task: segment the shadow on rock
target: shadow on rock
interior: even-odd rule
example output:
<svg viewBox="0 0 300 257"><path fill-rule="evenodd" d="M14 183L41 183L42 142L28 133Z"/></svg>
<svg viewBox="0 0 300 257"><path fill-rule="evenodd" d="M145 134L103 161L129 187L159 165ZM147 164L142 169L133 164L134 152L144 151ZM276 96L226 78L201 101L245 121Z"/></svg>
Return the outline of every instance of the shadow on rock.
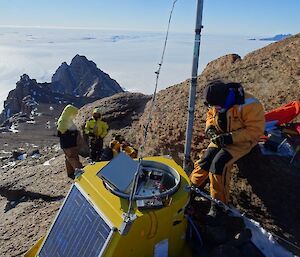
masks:
<svg viewBox="0 0 300 257"><path fill-rule="evenodd" d="M34 192L27 191L24 189L15 189L17 190L6 188L0 188L0 194L1 196L6 198L7 199L7 203L4 209L5 213L14 208L20 203L23 202L32 201L38 199L40 199L46 202L51 202L58 201L64 198L64 196L63 195L55 196L51 196Z"/></svg>

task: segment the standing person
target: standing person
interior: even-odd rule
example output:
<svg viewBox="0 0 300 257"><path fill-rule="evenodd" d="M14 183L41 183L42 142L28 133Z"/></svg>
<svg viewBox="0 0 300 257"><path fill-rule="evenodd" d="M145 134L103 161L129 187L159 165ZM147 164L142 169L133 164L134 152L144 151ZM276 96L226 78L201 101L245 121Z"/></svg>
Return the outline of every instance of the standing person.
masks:
<svg viewBox="0 0 300 257"><path fill-rule="evenodd" d="M73 121L78 112L78 108L74 107L75 106L68 104L64 109L60 117L59 117L57 125L58 135L60 139L60 145L63 150L65 154L65 161L67 173L68 177L74 179L75 177L74 173L76 168L81 168L83 167L79 159L78 149L77 145L77 141L78 131L76 126Z"/></svg>
<svg viewBox="0 0 300 257"><path fill-rule="evenodd" d="M108 124L102 120L102 113L100 108L96 107L93 111L92 117L88 120L87 121L85 125L85 134L89 137L90 157L92 161L99 161L100 158L103 150L103 138L107 135L108 131Z"/></svg>
<svg viewBox="0 0 300 257"><path fill-rule="evenodd" d="M205 104L208 108L205 133L211 141L202 158L195 163L195 166L190 178L193 185L203 188L208 178L210 181L210 193L212 197L227 204L229 199L229 190L230 170L235 162L243 156L250 152L253 147L257 144L260 137L264 132L265 120L263 107L259 100L250 94L245 92L241 84L237 83L227 83L218 80L208 84L204 90L204 94ZM218 211L217 206L213 203L208 215L215 217Z"/></svg>

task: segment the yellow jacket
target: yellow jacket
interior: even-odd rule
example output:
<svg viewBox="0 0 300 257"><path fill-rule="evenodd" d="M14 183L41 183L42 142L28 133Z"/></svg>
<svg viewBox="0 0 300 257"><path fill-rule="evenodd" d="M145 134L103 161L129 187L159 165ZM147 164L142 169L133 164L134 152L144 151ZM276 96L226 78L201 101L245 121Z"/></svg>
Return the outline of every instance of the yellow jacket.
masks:
<svg viewBox="0 0 300 257"><path fill-rule="evenodd" d="M213 107L208 109L206 124L206 130L211 126L215 126L219 133L231 132L232 134L233 144L225 147L233 156L238 155L243 155L251 150L252 147L258 143L260 136L262 136L264 132L265 123L264 110L262 104L255 97L248 93L245 93L245 103L241 105L235 105L227 110L226 116L227 124L227 128L224 132L220 127L218 123L218 114L217 110ZM215 146L212 142L209 146L213 147Z"/></svg>
<svg viewBox="0 0 300 257"><path fill-rule="evenodd" d="M103 138L107 135L109 126L108 125L108 124L100 119L97 119L97 120L93 117L86 122L85 127L85 134L96 137L97 138Z"/></svg>
<svg viewBox="0 0 300 257"><path fill-rule="evenodd" d="M57 130L61 133L63 134L64 133L68 130L77 130L77 129L73 121L78 112L78 108L74 107L75 106L68 104L64 109L61 115L58 120L57 125Z"/></svg>
<svg viewBox="0 0 300 257"><path fill-rule="evenodd" d="M113 157L115 157L122 151L132 158L137 158L137 154L138 154L136 149L135 149L129 145L123 145L118 141L114 139L110 143L110 148L111 148L113 153Z"/></svg>

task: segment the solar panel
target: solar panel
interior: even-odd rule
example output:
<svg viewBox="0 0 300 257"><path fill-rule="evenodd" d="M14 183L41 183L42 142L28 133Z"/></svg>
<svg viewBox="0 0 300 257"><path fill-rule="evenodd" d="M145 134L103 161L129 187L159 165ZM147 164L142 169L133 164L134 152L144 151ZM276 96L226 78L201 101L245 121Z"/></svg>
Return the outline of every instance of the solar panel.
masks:
<svg viewBox="0 0 300 257"><path fill-rule="evenodd" d="M114 187L118 189L119 191L128 193L131 188L131 184L134 178L135 173L137 170L138 166L138 162L134 160L124 153L121 152L97 173L97 176L104 180Z"/></svg>
<svg viewBox="0 0 300 257"><path fill-rule="evenodd" d="M81 193L78 188L74 185L69 194L45 241L39 253L38 257L96 257L101 256L113 232L111 228L102 218L94 208Z"/></svg>

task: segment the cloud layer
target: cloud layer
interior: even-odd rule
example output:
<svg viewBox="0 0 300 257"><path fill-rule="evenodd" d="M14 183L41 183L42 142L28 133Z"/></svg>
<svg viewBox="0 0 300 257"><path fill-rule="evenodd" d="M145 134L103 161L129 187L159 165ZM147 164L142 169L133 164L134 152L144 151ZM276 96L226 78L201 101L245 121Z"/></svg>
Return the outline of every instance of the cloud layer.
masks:
<svg viewBox="0 0 300 257"><path fill-rule="evenodd" d="M164 33L152 32L115 31L103 30L57 29L26 28L0 28L0 110L9 90L15 88L15 84L23 73L27 73L32 78L36 78L38 82L49 82L52 75L61 63L65 61L69 63L76 54L84 55L89 59L94 61L100 69L109 74L112 78L116 79L121 86L130 91L137 91L149 94L153 92L155 80L155 72L158 67L165 37ZM190 77L191 71L194 35L189 34L170 33L164 64L161 71L159 90L182 81ZM203 69L209 61L228 53L236 53L242 56L251 51L266 45L269 42L247 40L249 37L237 36L227 36L205 35L202 38L199 72Z"/></svg>

